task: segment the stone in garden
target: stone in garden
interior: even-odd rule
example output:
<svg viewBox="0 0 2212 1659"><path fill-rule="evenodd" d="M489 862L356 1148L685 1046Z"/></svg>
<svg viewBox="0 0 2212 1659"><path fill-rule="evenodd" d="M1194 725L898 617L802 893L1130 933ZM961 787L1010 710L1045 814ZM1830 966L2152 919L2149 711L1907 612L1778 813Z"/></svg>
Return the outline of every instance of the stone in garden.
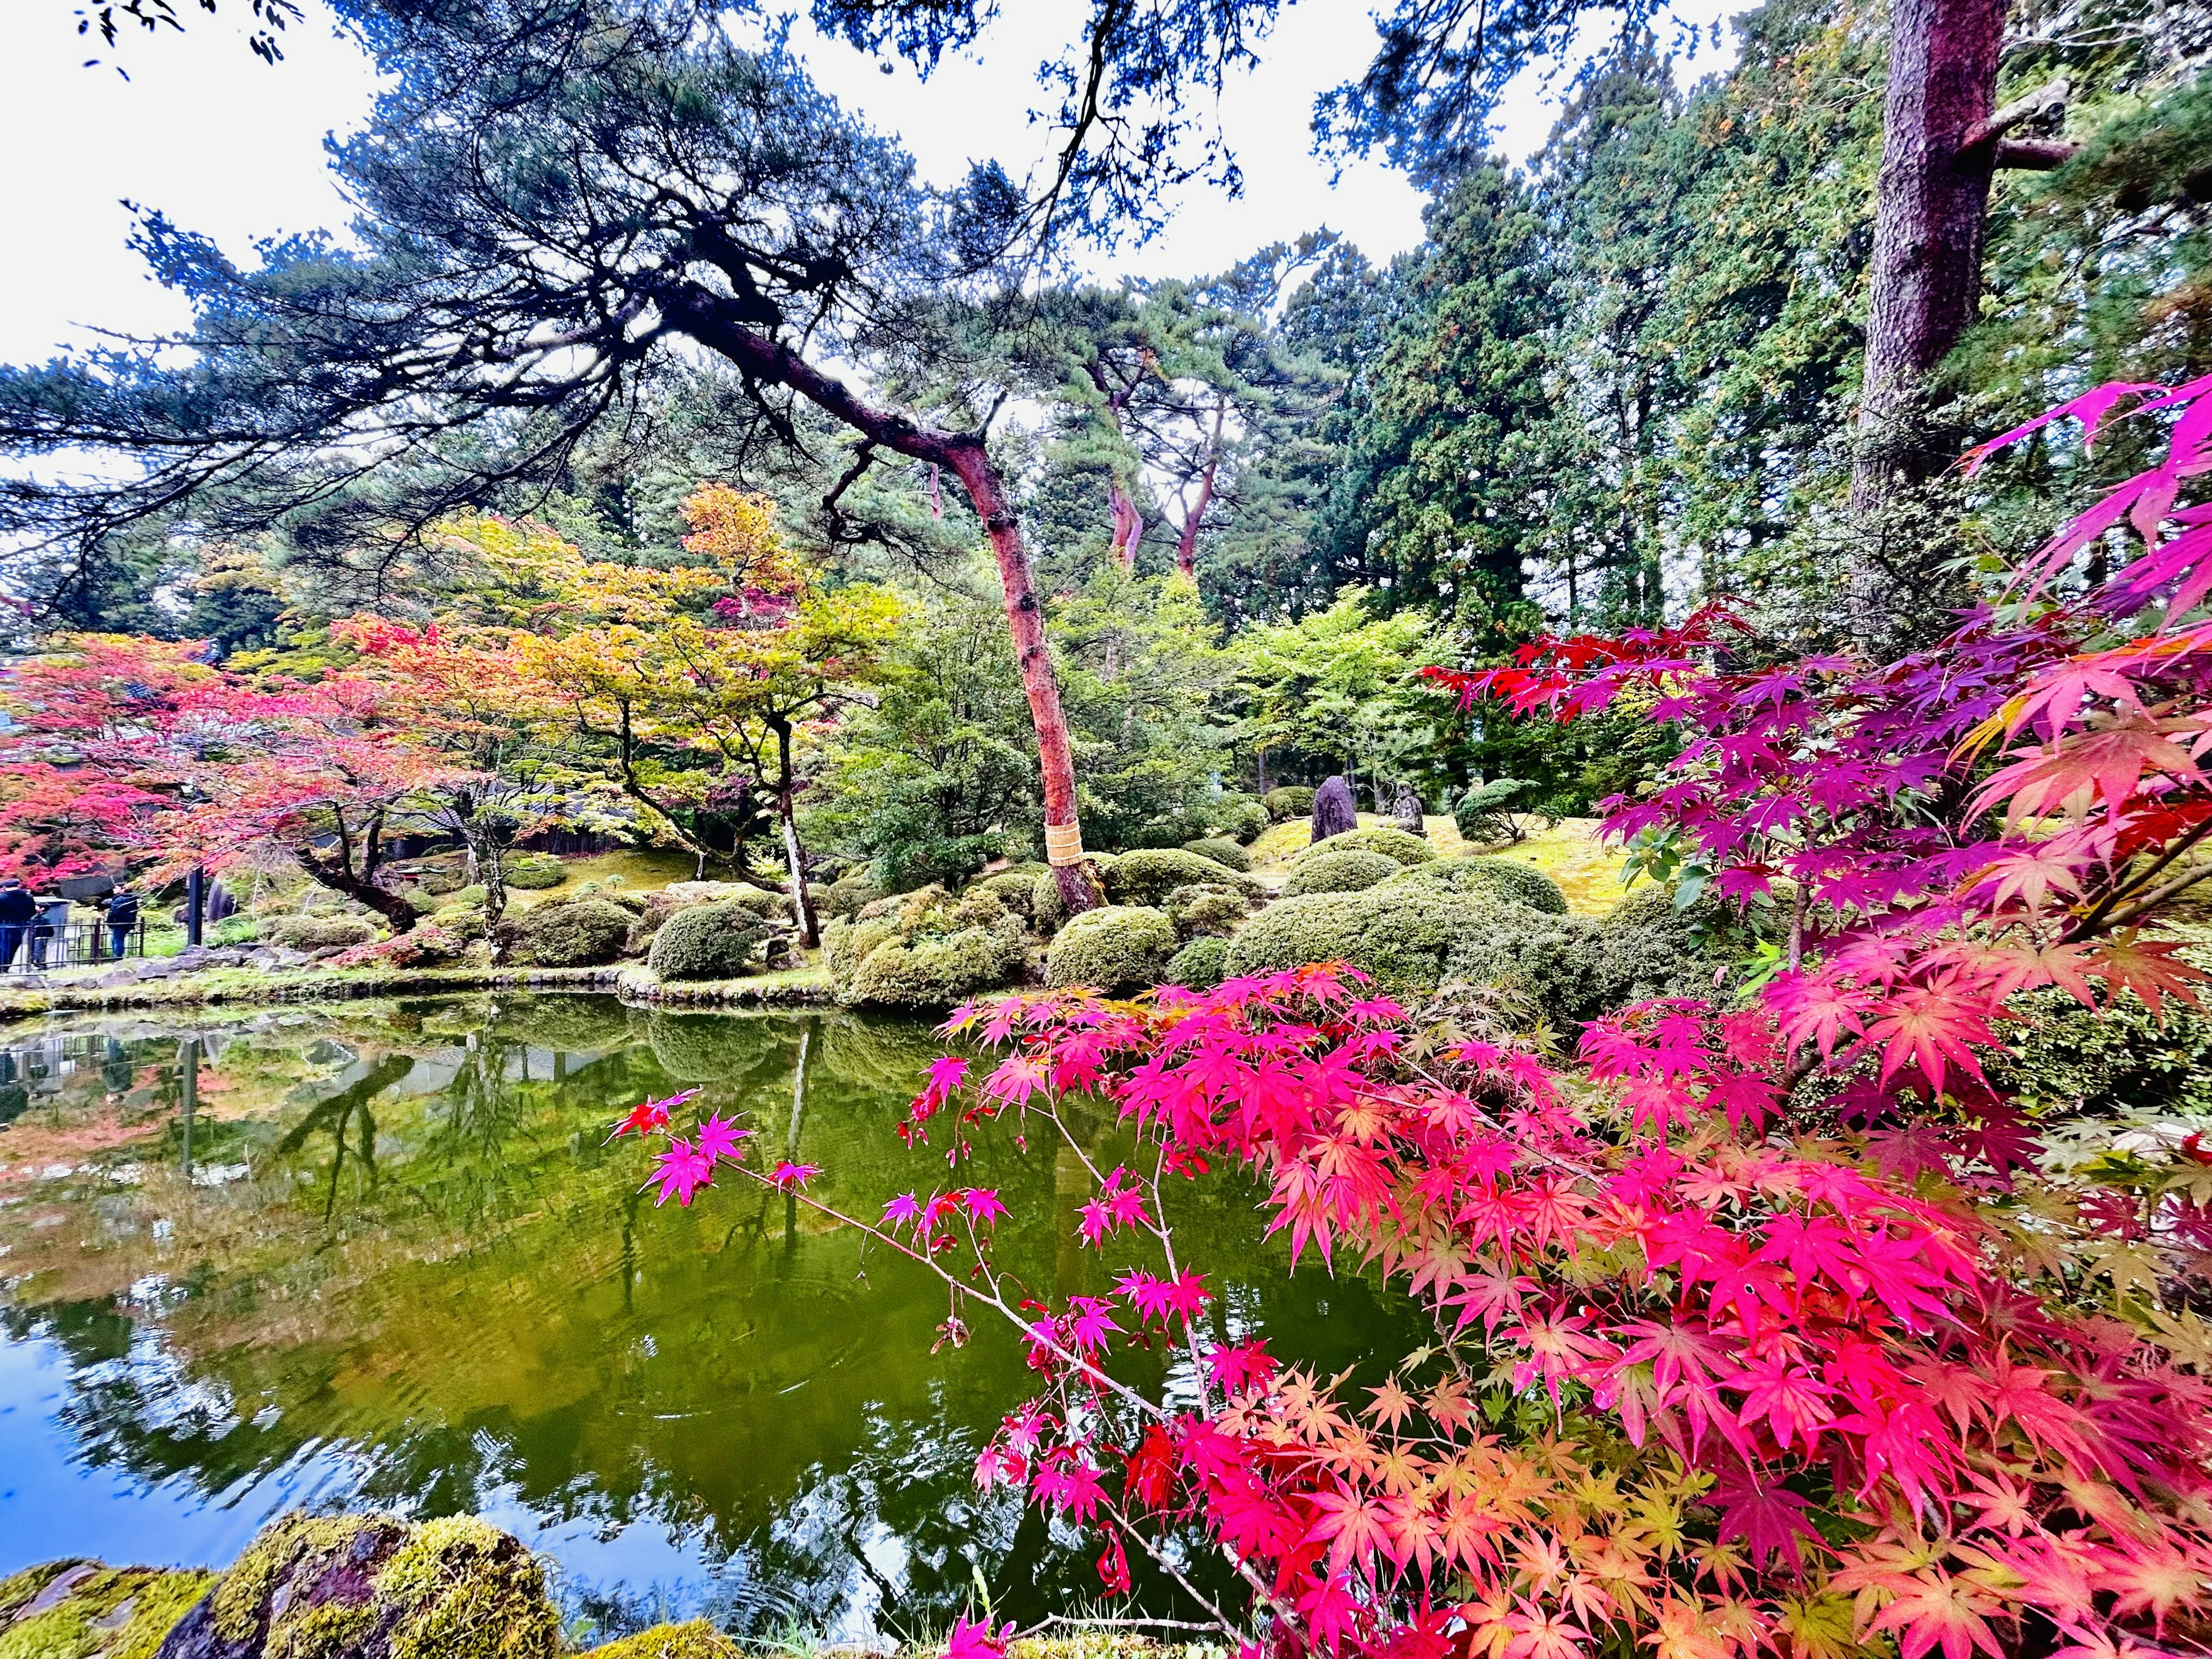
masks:
<svg viewBox="0 0 2212 1659"><path fill-rule="evenodd" d="M1340 774L1328 778L1316 793L1311 815L1310 842L1318 842L1334 836L1347 832L1358 827L1355 801L1349 783Z"/></svg>
<svg viewBox="0 0 2212 1659"><path fill-rule="evenodd" d="M1419 797L1408 785L1400 784L1394 807L1395 827L1403 831L1416 836L1425 836L1424 805Z"/></svg>

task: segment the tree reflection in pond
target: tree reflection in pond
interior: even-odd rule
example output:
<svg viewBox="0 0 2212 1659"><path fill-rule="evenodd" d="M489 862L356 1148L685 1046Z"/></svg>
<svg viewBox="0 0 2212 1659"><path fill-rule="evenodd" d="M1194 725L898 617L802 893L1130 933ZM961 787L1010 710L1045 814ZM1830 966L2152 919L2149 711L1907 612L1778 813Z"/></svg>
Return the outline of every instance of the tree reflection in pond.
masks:
<svg viewBox="0 0 2212 1659"><path fill-rule="evenodd" d="M696 1086L702 1109L744 1115L767 1156L823 1165L813 1189L844 1209L873 1214L889 1194L945 1179L938 1154L908 1151L890 1131L933 1047L923 1026L848 1015L649 1015L598 997L448 1000L238 1016L189 1030L112 1019L0 1036L0 1114L14 1087L23 1097L0 1139L0 1328L9 1346L52 1362L0 1373L58 1378L58 1399L0 1397L0 1467L55 1467L49 1490L0 1496L0 1572L70 1551L79 1520L130 1528L142 1559L221 1562L262 1515L295 1501L487 1513L554 1556L569 1605L613 1627L702 1609L744 1635L798 1627L845 1637L941 1628L984 1581L1003 1616L1026 1619L1092 1599L1097 1580L1073 1540L970 1482L974 1456L1000 1413L1026 1394L1019 1344L990 1328L963 1349L930 1352L946 1304L934 1279L761 1188L726 1185L688 1211L650 1204L635 1149L603 1145L608 1124L645 1096ZM1201 1259L1233 1275L1217 1309L1223 1332L1262 1330L1331 1370L1362 1362L1415 1322L1361 1282L1285 1273L1282 1252L1260 1244L1253 1194L1218 1176L1193 1188L1178 1222ZM973 1179L1004 1194L1000 1261L1039 1292L1098 1287L1114 1265L1073 1248L1073 1217L1051 1141L1020 1150L1008 1135L986 1138ZM1181 1614L1169 1584L1139 1583L1152 1610ZM1118 1132L1103 1108L1088 1119L1104 1158Z"/></svg>

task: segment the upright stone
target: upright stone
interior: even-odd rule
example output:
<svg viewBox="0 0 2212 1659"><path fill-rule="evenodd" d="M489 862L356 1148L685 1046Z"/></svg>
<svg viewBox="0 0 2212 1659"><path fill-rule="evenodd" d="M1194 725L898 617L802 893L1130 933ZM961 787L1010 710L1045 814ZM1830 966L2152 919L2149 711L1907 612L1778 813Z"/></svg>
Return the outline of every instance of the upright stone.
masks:
<svg viewBox="0 0 2212 1659"><path fill-rule="evenodd" d="M1348 782L1340 774L1328 778L1316 793L1311 816L1310 842L1317 843L1329 837L1348 832L1357 827L1357 813L1353 796Z"/></svg>
<svg viewBox="0 0 2212 1659"><path fill-rule="evenodd" d="M1404 832L1425 838L1425 814L1423 803L1409 785L1401 783L1393 808L1395 827Z"/></svg>

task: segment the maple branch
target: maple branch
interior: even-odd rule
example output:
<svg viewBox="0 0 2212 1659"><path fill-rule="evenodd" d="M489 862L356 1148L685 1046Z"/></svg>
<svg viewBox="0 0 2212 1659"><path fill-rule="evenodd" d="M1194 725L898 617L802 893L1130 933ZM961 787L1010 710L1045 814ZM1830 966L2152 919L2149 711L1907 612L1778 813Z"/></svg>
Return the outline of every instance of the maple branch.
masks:
<svg viewBox="0 0 2212 1659"><path fill-rule="evenodd" d="M2212 866L2176 884L2171 883L2132 905L2123 918L2114 918L2112 914L2123 900L2142 893L2145 885L2188 850L2212 834L2212 816L2209 816L2172 842L2163 854L2137 875L2114 884L2098 901L2096 904L2062 933L2060 943L2075 943L2109 927L2123 926L2152 905L2161 902L2212 872Z"/></svg>
<svg viewBox="0 0 2212 1659"><path fill-rule="evenodd" d="M1213 1616L1213 1626L1236 1642L1241 1641L1243 1633L1231 1622L1224 1612L1193 1584L1187 1576L1159 1549L1131 1523L1120 1507L1107 1500L1102 1506L1127 1535L1171 1577L1202 1607ZM1255 1589L1264 1591L1264 1587L1252 1572L1240 1564L1241 1570Z"/></svg>

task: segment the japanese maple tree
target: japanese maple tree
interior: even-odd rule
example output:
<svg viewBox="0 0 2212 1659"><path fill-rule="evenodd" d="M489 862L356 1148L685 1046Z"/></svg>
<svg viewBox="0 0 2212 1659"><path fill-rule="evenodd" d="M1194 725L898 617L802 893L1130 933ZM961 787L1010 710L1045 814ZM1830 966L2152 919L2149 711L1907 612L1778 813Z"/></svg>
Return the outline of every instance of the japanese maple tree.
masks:
<svg viewBox="0 0 2212 1659"><path fill-rule="evenodd" d="M1140 1252L1110 1297L1039 1295L994 1257L997 1194L965 1184L895 1196L878 1219L840 1216L942 1278L953 1332L994 1315L1019 1334L1037 1383L980 1454L976 1474L1096 1534L1102 1584L1126 1591L1131 1550L1148 1553L1225 1633L1298 1650L1540 1659L1648 1648L1664 1659L1768 1652L2118 1656L2202 1648L2212 1565L2212 1350L2192 1310L2206 1299L2212 1155L2179 1126L2087 1170L2043 1152L2053 1128L1991 1080L2026 995L2191 1000L2204 975L2158 927L2199 877L2212 803L2199 760L2212 736L2212 513L2185 500L2212 465L2212 380L2179 388L2109 388L2057 414L2165 422L2165 459L2059 533L2004 593L1921 657L1762 661L1750 626L1721 608L1621 640L1539 640L1511 667L1443 680L1530 716L1579 717L1634 690L1684 734L1682 751L1645 794L1608 803L1610 827L1683 903L1778 904L1787 930L1768 960L1711 999L1641 1005L1593 1022L1571 1067L1534 1050L1479 992L1410 1012L1328 964L1124 1003L1066 991L958 1009L945 1029L984 1057L947 1055L932 1068L902 1133L944 1139L954 1166L988 1125L1055 1130L1090 1174L1081 1242ZM1179 1185L1226 1164L1259 1178L1294 1260L1380 1273L1431 1311L1435 1337L1355 1391L1204 1313L1214 1288L1175 1242ZM656 1184L684 1203L727 1173L804 1195L808 1169L752 1167L732 1125L675 1121L682 1100L645 1104L618 1131L664 1138ZM1137 1155L1101 1170L1066 1115L1085 1098L1112 1103ZM1183 1571L1198 1540L1227 1552L1245 1592L1224 1601ZM1163 1384L1137 1387L1120 1356L1164 1342L1180 1356ZM1002 1651L1006 1632L963 1619L954 1659ZM2114 574L2091 580L2081 552L2100 538Z"/></svg>

